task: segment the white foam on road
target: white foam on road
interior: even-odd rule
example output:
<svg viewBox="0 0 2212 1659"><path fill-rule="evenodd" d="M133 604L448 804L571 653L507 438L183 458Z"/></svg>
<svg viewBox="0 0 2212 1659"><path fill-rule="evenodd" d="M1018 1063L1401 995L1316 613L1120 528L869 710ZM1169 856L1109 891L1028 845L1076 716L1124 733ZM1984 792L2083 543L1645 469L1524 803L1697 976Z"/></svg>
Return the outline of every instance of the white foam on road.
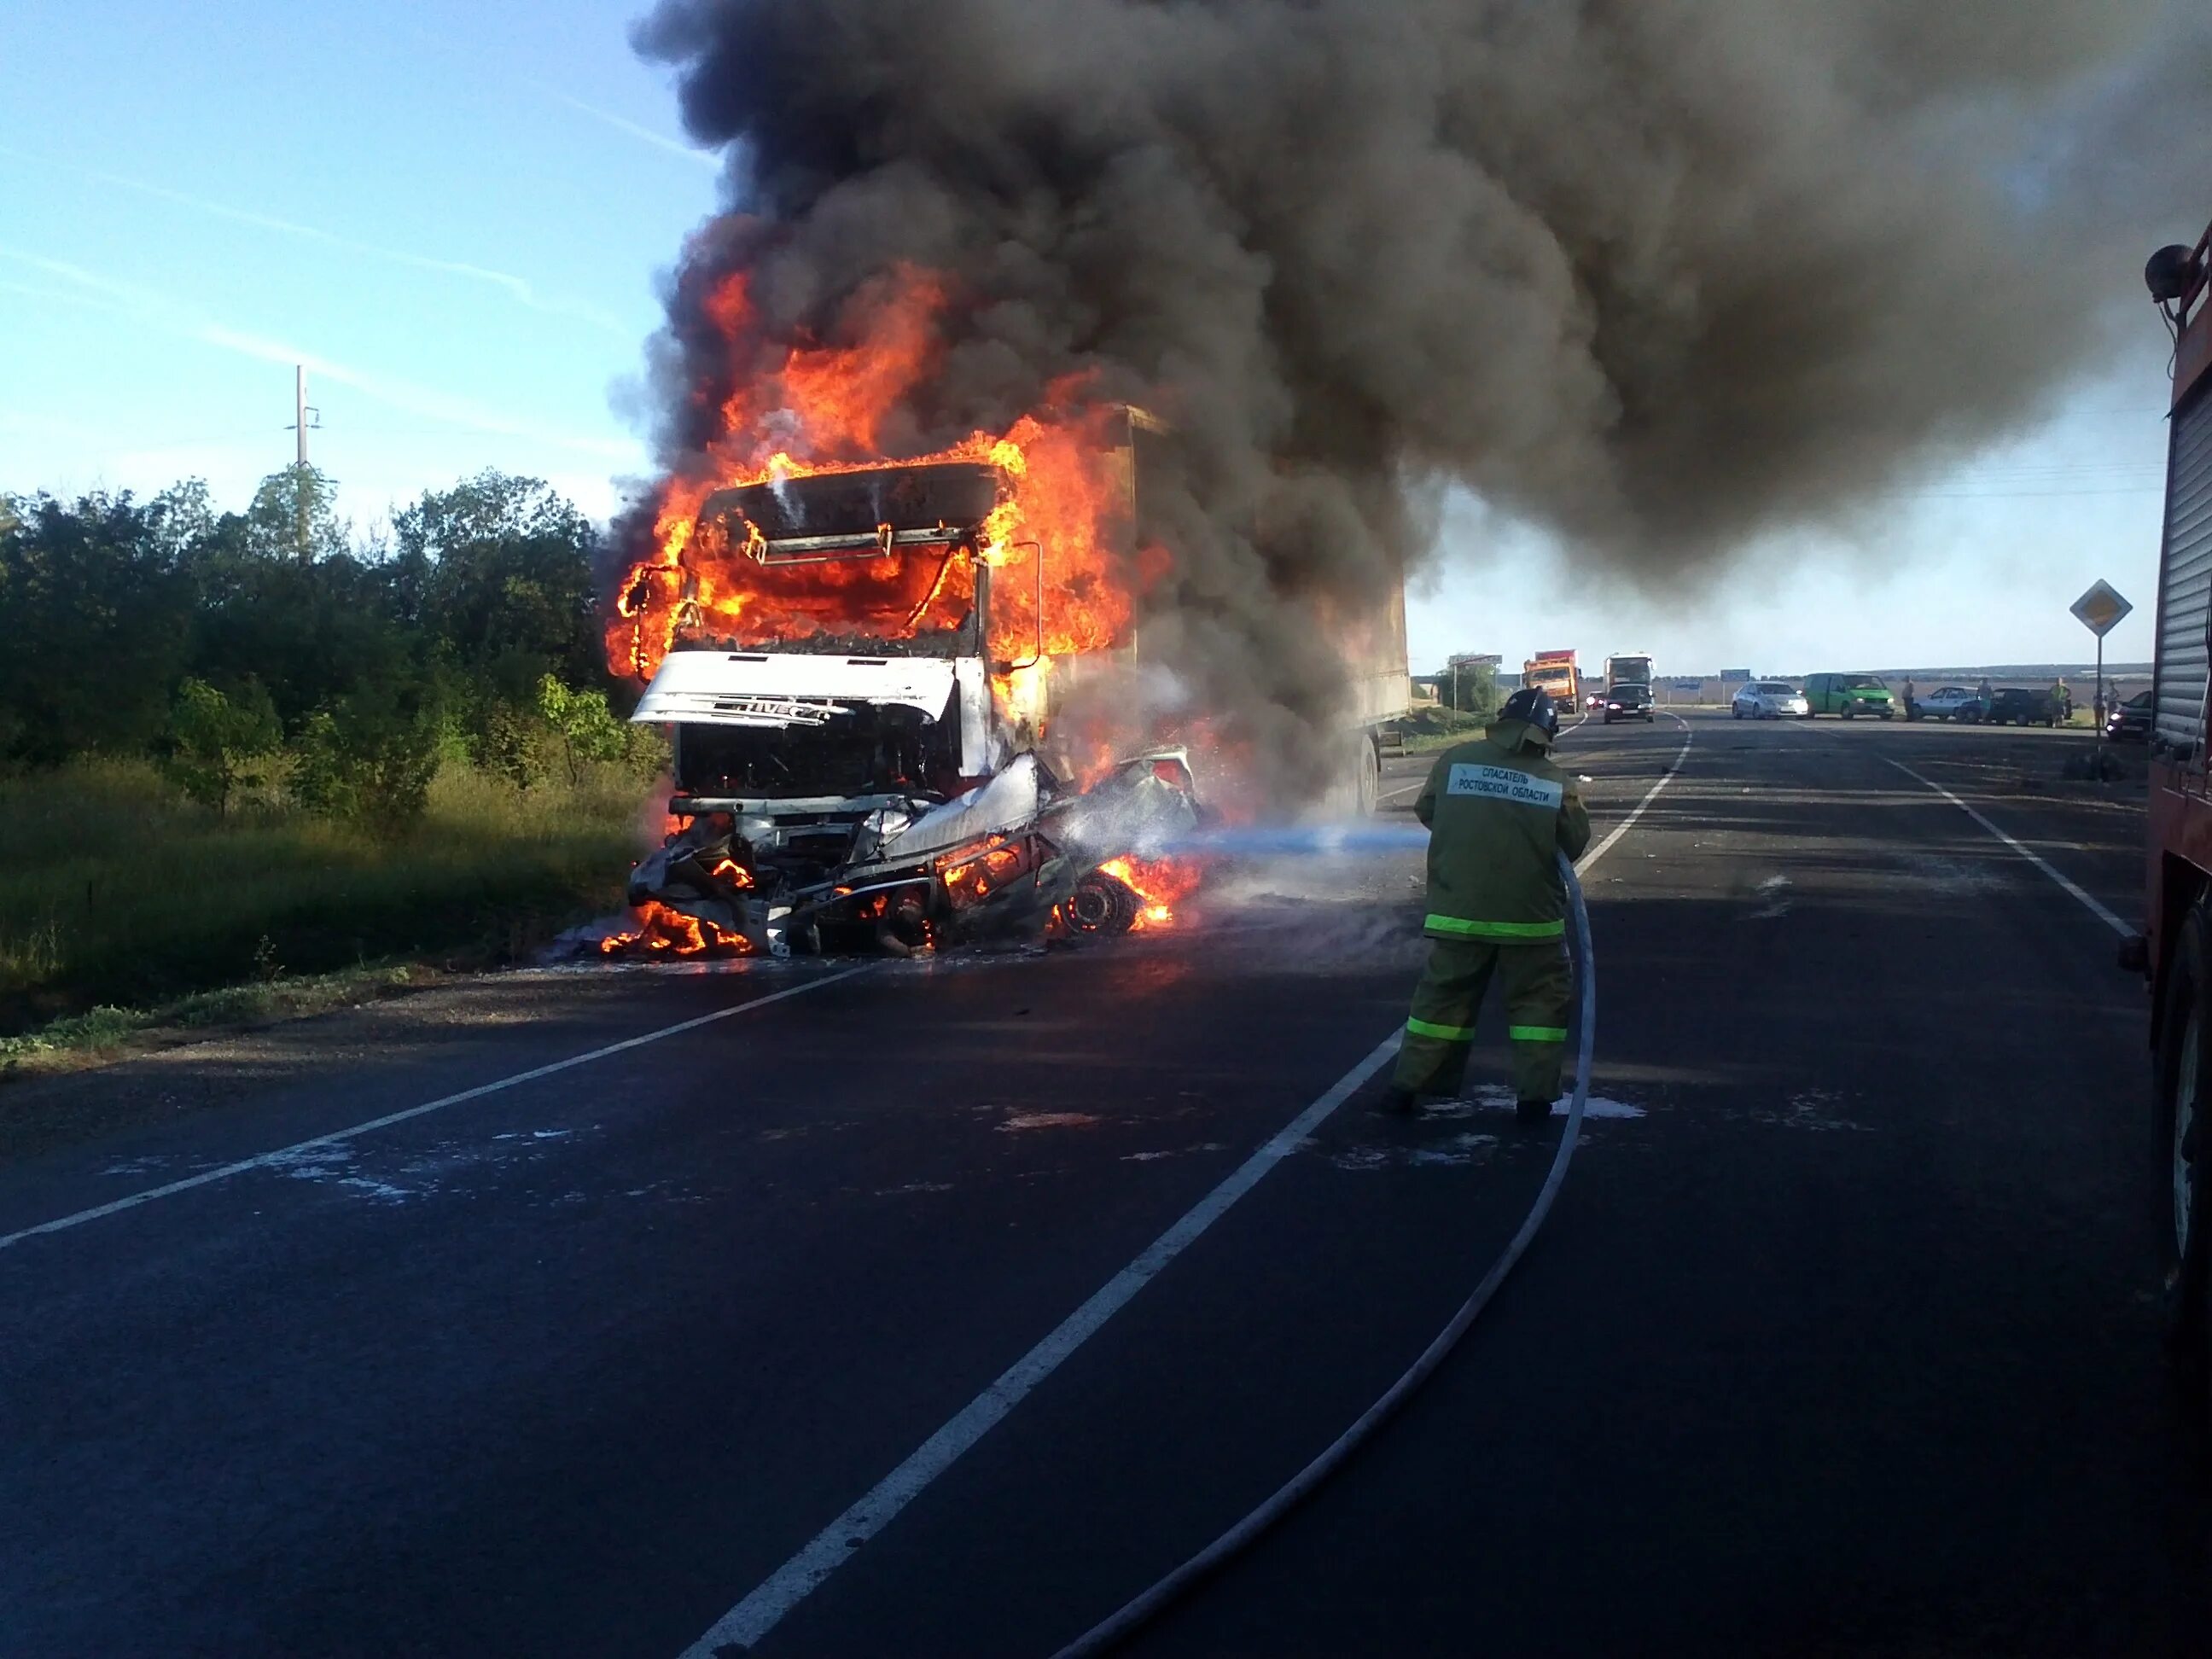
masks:
<svg viewBox="0 0 2212 1659"><path fill-rule="evenodd" d="M1001 1133L1016 1133L1042 1129L1090 1127L1098 1123L1097 1115L1078 1112L1028 1112L1014 1114L995 1127Z"/></svg>
<svg viewBox="0 0 2212 1659"><path fill-rule="evenodd" d="M1479 1112L1516 1112L1518 1100L1514 1091L1507 1086L1485 1085L1455 1099L1425 1103L1419 1116L1425 1119L1446 1120L1469 1117ZM1646 1108L1626 1102L1609 1099L1593 1095L1586 1100L1585 1118L1623 1120L1641 1119L1647 1115ZM1553 1103L1553 1116L1565 1116L1569 1109L1565 1099Z"/></svg>
<svg viewBox="0 0 2212 1659"><path fill-rule="evenodd" d="M1759 907L1743 919L1751 921L1777 919L1788 913L1793 904L1789 893L1793 883L1789 876L1778 874L1765 878L1758 884L1758 894L1762 902Z"/></svg>

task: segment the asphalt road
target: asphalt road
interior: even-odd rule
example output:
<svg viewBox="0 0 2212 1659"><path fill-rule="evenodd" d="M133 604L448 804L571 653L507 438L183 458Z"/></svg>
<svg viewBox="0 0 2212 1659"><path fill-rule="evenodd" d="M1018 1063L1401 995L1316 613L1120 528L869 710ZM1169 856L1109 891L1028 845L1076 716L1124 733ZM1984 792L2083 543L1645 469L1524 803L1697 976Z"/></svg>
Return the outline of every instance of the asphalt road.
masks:
<svg viewBox="0 0 2212 1659"><path fill-rule="evenodd" d="M1558 1133L1519 1130L1499 1090L1406 1126L1328 1104L1397 1027L1418 958L1418 852L1411 847L1228 872L1188 928L1081 950L911 964L523 974L0 1093L0 1121L60 1126L0 1173L0 1655L683 1655L734 1610L763 1655L1048 1655L1237 1519L1381 1394L1470 1291L1528 1207ZM2141 808L2121 790L2056 784L2058 735L1865 725L1749 725L1701 717L1571 733L1563 747L1605 836L1683 756L1680 773L1588 875L1601 974L1595 1110L1556 1210L1522 1267L1432 1385L1313 1503L1131 1646L1136 1654L2191 1654L2212 1650L2206 1495L2196 1441L2160 1371L2149 1290L2160 1179L2148 1140L2142 994L2112 966L2113 928L1931 785L1939 783L2124 919L2138 908ZM1426 762L1392 763L1396 820ZM1504 1079L1494 1011L1480 1073ZM1308 1108L1317 1122L1254 1162Z"/></svg>

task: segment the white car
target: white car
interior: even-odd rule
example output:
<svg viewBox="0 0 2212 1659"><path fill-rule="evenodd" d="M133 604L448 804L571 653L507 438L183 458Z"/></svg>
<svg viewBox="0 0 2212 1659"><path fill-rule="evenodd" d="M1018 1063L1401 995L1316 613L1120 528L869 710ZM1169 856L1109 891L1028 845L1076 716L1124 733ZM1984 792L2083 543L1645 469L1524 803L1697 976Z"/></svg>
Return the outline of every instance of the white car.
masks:
<svg viewBox="0 0 2212 1659"><path fill-rule="evenodd" d="M1989 702L1971 688L1949 684L1925 696L1916 696L1906 712L1908 720L1936 719L1975 723L1987 717Z"/></svg>
<svg viewBox="0 0 2212 1659"><path fill-rule="evenodd" d="M1734 719L1810 718L1810 706L1799 689L1778 681L1755 681L1746 684L1735 696L1730 707Z"/></svg>

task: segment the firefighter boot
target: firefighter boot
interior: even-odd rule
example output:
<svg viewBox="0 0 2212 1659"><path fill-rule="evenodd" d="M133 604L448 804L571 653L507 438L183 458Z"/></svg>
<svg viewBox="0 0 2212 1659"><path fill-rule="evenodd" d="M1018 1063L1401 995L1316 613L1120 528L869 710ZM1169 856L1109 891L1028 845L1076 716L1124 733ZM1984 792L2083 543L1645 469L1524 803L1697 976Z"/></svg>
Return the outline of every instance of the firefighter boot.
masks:
<svg viewBox="0 0 2212 1659"><path fill-rule="evenodd" d="M1411 1117L1419 1112L1419 1097L1414 1091L1393 1083L1370 1109L1377 1115L1395 1118Z"/></svg>

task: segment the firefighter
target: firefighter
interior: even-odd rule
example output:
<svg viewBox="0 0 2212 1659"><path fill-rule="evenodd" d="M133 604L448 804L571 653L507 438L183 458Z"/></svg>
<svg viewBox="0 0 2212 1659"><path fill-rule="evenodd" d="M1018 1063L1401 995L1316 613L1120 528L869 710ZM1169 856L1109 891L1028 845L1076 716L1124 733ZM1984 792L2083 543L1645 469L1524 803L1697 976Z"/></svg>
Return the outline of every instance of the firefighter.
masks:
<svg viewBox="0 0 2212 1659"><path fill-rule="evenodd" d="M1559 729L1557 707L1547 691L1534 687L1514 693L1481 739L1454 746L1438 757L1414 810L1431 831L1425 933L1432 941L1382 1111L1411 1115L1423 1095L1455 1096L1462 1086L1479 1008L1493 976L1501 981L1510 1037L1518 1118L1526 1124L1544 1121L1559 1096L1572 982L1565 944L1565 892L1556 855L1579 856L1590 840L1589 813L1571 784L1547 755Z"/></svg>

